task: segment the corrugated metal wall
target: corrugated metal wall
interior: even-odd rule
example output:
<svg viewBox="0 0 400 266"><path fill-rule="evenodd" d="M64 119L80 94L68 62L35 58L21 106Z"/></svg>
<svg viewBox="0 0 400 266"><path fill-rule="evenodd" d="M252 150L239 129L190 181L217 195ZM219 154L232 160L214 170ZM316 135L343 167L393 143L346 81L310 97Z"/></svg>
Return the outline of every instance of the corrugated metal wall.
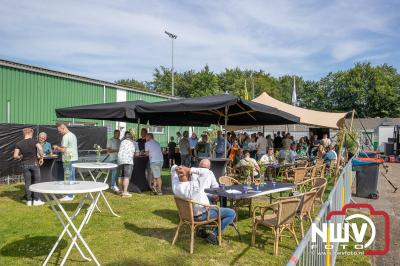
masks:
<svg viewBox="0 0 400 266"><path fill-rule="evenodd" d="M0 66L0 122L3 123L52 124L56 123L57 119L54 110L60 107L67 107L88 104L102 103L104 100L104 87L101 85L60 77L48 74L44 74L6 66ZM149 102L163 101L168 99L166 97L148 94L132 91L127 91L127 101L134 100L143 100ZM188 127L172 127L164 127L164 134L155 134L155 138L159 141L162 146L166 146L168 142L168 137L172 136L176 137L176 132L181 131L188 130ZM106 87L105 94L105 102L116 102L116 89L111 87ZM75 123L84 122L91 122L102 126L102 121L81 119L75 119ZM7 121L8 116L7 109L7 102L10 102L10 121ZM109 125L114 129L116 125L115 122L105 121L105 125ZM127 123L127 128L137 128L136 124ZM207 128L196 127L195 132L201 132Z"/></svg>
<svg viewBox="0 0 400 266"><path fill-rule="evenodd" d="M57 119L54 110L55 108L103 102L103 86L64 78L1 66L0 67L0 83L1 87L0 94L1 103L0 118L0 122L7 122L7 101L10 101L10 113L11 123L23 123L44 124L55 123ZM110 102L115 101L116 97L115 89L106 88L106 102ZM100 124L102 121L93 121Z"/></svg>

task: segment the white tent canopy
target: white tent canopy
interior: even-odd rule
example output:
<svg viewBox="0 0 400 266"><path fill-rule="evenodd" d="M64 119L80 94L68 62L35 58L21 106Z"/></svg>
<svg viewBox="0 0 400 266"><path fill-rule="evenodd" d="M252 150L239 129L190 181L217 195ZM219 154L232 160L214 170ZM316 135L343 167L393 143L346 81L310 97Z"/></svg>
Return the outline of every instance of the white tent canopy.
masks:
<svg viewBox="0 0 400 266"><path fill-rule="evenodd" d="M288 104L273 98L266 93L264 92L252 101L263 104L272 107L276 108L281 111L295 115L301 118L299 124L309 125L319 127L336 129L345 124L345 117L347 113L336 113L316 111L298 107ZM227 127L231 130L235 130L240 129L237 127Z"/></svg>
<svg viewBox="0 0 400 266"><path fill-rule="evenodd" d="M334 129L338 128L345 123L345 117L347 113L336 113L316 111L293 106L289 104L285 103L273 98L264 92L259 96L252 101L273 107L277 108L277 109L300 117L300 124L303 124Z"/></svg>

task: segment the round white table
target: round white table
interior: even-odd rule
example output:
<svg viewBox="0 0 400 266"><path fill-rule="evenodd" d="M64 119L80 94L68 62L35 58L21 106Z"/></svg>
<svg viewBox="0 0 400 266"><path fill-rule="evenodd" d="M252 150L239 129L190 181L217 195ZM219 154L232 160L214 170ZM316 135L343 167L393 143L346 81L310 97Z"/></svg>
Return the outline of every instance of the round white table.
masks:
<svg viewBox="0 0 400 266"><path fill-rule="evenodd" d="M93 181L97 182L100 178L100 177L104 175L105 177L102 183L106 183L108 179L111 170L112 170L118 167L118 165L116 164L111 163L93 162L87 162L85 163L74 163L73 165L76 170L77 170L82 180L85 180L83 175L82 172L84 171L88 172L93 180ZM104 200L107 206L112 214L117 217L121 217L115 213L111 207L105 196L103 192L100 192L102 197ZM101 212L100 208L96 205L97 211ZM97 171L97 175L95 176L93 171Z"/></svg>
<svg viewBox="0 0 400 266"><path fill-rule="evenodd" d="M98 266L100 264L97 259L80 233L84 225L88 223L95 207L96 206L100 196L104 190L108 189L108 185L101 182L85 181L77 181L73 184L65 184L64 181L55 181L51 182L45 182L34 184L29 187L30 191L43 194L46 200L64 228L43 264L46 265L62 239L66 232L72 241L60 265L64 265L74 245L84 260L91 261L91 259L85 256L82 251L77 242L77 238L81 241L93 260ZM58 194L85 194L83 198L71 216L65 211L56 195ZM85 203L90 201L91 196L93 198L83 219L78 228L73 222L80 212ZM69 228L69 227L72 227L72 233Z"/></svg>

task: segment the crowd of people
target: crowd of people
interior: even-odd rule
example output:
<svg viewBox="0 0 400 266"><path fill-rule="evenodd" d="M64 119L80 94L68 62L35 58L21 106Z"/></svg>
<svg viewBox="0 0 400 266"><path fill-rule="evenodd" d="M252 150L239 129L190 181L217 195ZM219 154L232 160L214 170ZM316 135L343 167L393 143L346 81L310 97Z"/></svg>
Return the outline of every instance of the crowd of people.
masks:
<svg viewBox="0 0 400 266"><path fill-rule="evenodd" d="M154 139L154 135L148 132L146 128L142 128L140 135L140 138L135 141L133 135L130 131L126 131L123 138L120 141L120 131L115 129L113 137L108 140L107 145L107 151L110 156L107 157L107 162L118 164L118 169L112 170L111 187L115 192L120 193L122 197L131 197L132 195L128 192L129 182L132 176L134 165L134 155L145 155L149 157L149 161L146 170L146 177L153 192L157 195L162 195L162 185L161 172L164 161L162 150L160 144ZM116 181L117 176L119 177L118 182Z"/></svg>
<svg viewBox="0 0 400 266"><path fill-rule="evenodd" d="M72 132L71 133L65 124L58 124L57 127L58 132L62 135L61 145L52 145L47 140L47 134L41 131L38 135L38 140L33 139L34 131L32 128L25 128L22 130L23 134L23 140L17 142L14 150L13 157L16 160L20 161L20 165L25 182L25 194L23 200L26 202L27 206L39 206L44 204L37 193L33 193L28 189L31 184L39 183L41 179L40 166L43 164L45 156L51 155L54 153L61 153L64 171L67 169L70 173L69 178L71 180L75 180L75 172L72 164L78 161L78 155L77 138ZM73 199L75 195L67 195L59 200L63 201L68 201Z"/></svg>
<svg viewBox="0 0 400 266"><path fill-rule="evenodd" d="M194 131L189 138L189 131L184 131L183 134L177 132L176 143L174 137L171 137L168 147L169 166L175 165L176 159L176 150L179 148L181 164L188 167L197 165L201 158L210 158L208 157L223 158L226 154L232 165L237 165L244 157L249 156L259 162L265 163L282 162L292 162L299 158L304 158L304 157L324 159L328 163L338 158L335 150L335 146L329 138L327 134L323 134L322 139L318 139L318 135L311 133L311 137L305 136L295 140L291 133L278 132L271 137L271 135L264 136L261 132L251 134L243 133L237 134L233 131L227 133L227 141L225 145L225 136L219 130L216 137L213 141L209 141L209 132L203 132L200 139ZM247 151L250 155L246 155Z"/></svg>
<svg viewBox="0 0 400 266"><path fill-rule="evenodd" d="M23 200L29 206L38 206L44 204L39 197L37 193L33 193L28 190L31 184L39 183L41 179L40 167L43 163L45 156L60 154L63 164L64 176L67 172L69 181L75 181L75 173L74 164L78 162L79 157L78 152L78 144L76 135L70 131L66 124L57 124L58 133L62 136L61 145L51 145L47 140L47 134L44 132L39 132L37 141L33 137L35 131L31 128L23 128L23 134L24 138L16 144L14 151L13 158L19 161L25 182L25 195ZM153 134L148 132L144 127L141 132L141 136L136 142L130 131L126 131L123 138L120 139L120 130L114 130L112 138L108 139L106 149L103 150L109 154L106 158L106 162L118 164L118 168L112 170L111 177L111 189L118 193L123 197L132 197L128 191L129 181L132 176L134 160L134 155L139 154L146 155L150 158L147 166L146 177L153 192L158 195L162 195L162 189L161 170L164 160L160 144L155 140ZM70 194L63 197L59 201L70 201L74 199L74 195Z"/></svg>
<svg viewBox="0 0 400 266"><path fill-rule="evenodd" d="M178 151L180 154L181 166L188 167L199 167L200 159L213 157L220 158L227 158L232 166L238 167L249 164L254 166L254 177L260 173L260 164L271 164L283 162L292 162L298 158L306 157L317 158L322 158L328 163L337 159L335 147L325 133L321 139L316 135L302 137L297 141L288 133L278 132L271 137L271 135L264 136L261 132L251 134L243 133L227 132L225 143L225 135L220 131L216 132L216 137L211 142L209 132L203 132L199 139L194 131L190 137L188 131L176 132L176 138L171 137L167 148L169 167L175 165ZM111 189L123 197L131 197L128 188L134 167L134 155L148 155L149 159L146 169L146 178L154 194L162 196L162 186L161 171L164 161L162 149L160 145L154 138L153 134L148 132L146 128L142 128L139 138L135 140L131 132L127 130L121 140L120 130L115 130L112 137L108 139L106 149L104 149L108 154L106 162L118 164L118 169L113 169L111 175ZM65 124L58 124L57 129L62 138L61 145L51 145L47 140L47 133L39 132L37 141L33 139L33 128L27 128L23 129L24 139L17 143L14 153L14 159L20 160L25 182L25 199L29 206L43 204L35 193L29 193L29 185L40 181L40 167L45 156L55 153L60 153L63 163L64 171L69 170L69 180L75 180L74 163L78 162L78 145L76 136L68 128ZM69 201L74 199L74 195L66 195L61 201Z"/></svg>
<svg viewBox="0 0 400 266"><path fill-rule="evenodd" d="M337 159L335 148L331 141L325 133L320 141L317 135L312 135L310 139L307 137L302 137L296 142L290 133L282 134L279 132L272 138L269 134L265 137L263 133L251 134L244 133L237 135L233 132L227 132L227 142L225 147L225 136L218 130L217 137L213 143L207 143L208 136L206 132L203 133L201 140L195 145L190 145L187 131L184 131L180 139L178 145L181 153L182 163L180 166L175 165L175 161L170 161L171 168L172 188L174 195L180 198L193 201L193 216L196 221L202 221L211 218L217 217L218 213L217 209L204 207L214 203L219 199L214 196L207 195L206 189L218 187L218 183L212 171L210 171L210 159L199 159L210 156L210 147L214 147L215 157L219 158L224 157L225 151L231 163L237 167L246 166L250 165L253 171L252 175L256 178L261 175L260 164L273 164L286 161L293 162L297 159L306 157L311 158L319 158L329 162ZM234 222L236 214L234 210L229 208L220 207L221 223L221 231ZM198 232L198 236L206 238L211 244L217 244L217 228L208 234L201 229ZM169 158L173 157L176 145L170 145ZM193 163L194 159L200 160L200 164ZM190 139L196 139L195 132ZM206 157L203 151L208 151Z"/></svg>
<svg viewBox="0 0 400 266"><path fill-rule="evenodd" d="M171 137L167 148L168 160L171 170L172 192L178 197L191 200L198 203L193 205L193 213L195 221L201 221L217 217L218 212L217 208L208 208L203 205L215 204L218 200L218 196L207 194L206 189L219 187L216 177L210 169L211 163L208 157L225 158L229 159L230 164L236 167L251 166L253 171L253 177L261 176L260 164L275 164L283 162L293 162L297 159L303 157L324 159L328 163L337 159L336 148L325 133L321 139L316 135L302 137L296 141L291 134L278 132L271 137L260 132L254 134L227 132L226 139L222 132L218 131L214 140L209 142L209 134L204 131L199 140L195 132L189 136L189 131L178 132L175 138ZM162 186L161 171L164 162L164 158L161 146L154 138L153 134L143 128L140 133L140 138L135 140L133 134L127 130L121 140L120 130L115 130L112 137L107 142L106 151L108 155L106 161L117 164L118 168L112 170L111 177L111 189L123 197L131 197L128 188L133 172L135 155L145 155L149 157L146 173L146 177L152 190L155 195L162 195ZM25 201L28 206L38 206L44 204L37 194L29 191L29 185L40 182L40 167L45 156L60 152L63 163L64 171L69 170L69 180L75 180L74 163L78 162L78 145L76 136L71 132L65 124L58 124L57 129L62 138L61 145L51 145L47 140L47 134L43 132L39 133L37 141L33 139L33 128L23 128L24 139L17 143L14 152L14 159L20 160L25 180ZM221 232L235 220L235 211L229 208L221 207L219 211L221 215ZM200 229L197 234L213 244L218 244L218 233L217 228L210 233ZM69 201L74 199L74 195L66 195L60 201ZM181 164L176 166L177 152L180 152Z"/></svg>

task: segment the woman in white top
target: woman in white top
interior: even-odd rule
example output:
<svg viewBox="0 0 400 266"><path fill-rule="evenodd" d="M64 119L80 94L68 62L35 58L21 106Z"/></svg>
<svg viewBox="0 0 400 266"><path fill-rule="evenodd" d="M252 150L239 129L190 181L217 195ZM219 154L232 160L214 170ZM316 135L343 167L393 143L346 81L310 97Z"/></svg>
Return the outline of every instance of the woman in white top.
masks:
<svg viewBox="0 0 400 266"><path fill-rule="evenodd" d="M278 163L274 155L274 151L272 147L270 147L267 152L267 154L263 155L261 159L260 158L260 163L266 165L271 165L276 164ZM266 175L269 180L271 180L272 175L275 170L273 168L267 167L266 170Z"/></svg>
<svg viewBox="0 0 400 266"><path fill-rule="evenodd" d="M261 163L264 164L272 164L276 163L276 160L274 155L273 148L269 148L267 154L263 155L260 160Z"/></svg>
<svg viewBox="0 0 400 266"><path fill-rule="evenodd" d="M129 185L129 181L132 175L133 169L133 164L134 154L136 150L136 144L133 140L132 134L128 130L125 134L124 138L121 143L117 158L119 166L120 172L120 177L119 184L122 197L129 197L133 196L127 191Z"/></svg>

